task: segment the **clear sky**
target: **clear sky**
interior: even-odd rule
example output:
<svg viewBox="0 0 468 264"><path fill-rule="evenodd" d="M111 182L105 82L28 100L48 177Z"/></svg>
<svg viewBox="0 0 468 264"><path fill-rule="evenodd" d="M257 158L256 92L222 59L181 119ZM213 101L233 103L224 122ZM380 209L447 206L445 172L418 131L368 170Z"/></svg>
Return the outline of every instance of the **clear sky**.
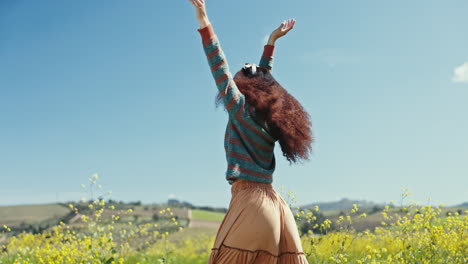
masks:
<svg viewBox="0 0 468 264"><path fill-rule="evenodd" d="M96 172L104 191L113 191L106 198L128 201L165 202L170 197L201 205L228 207L231 196L230 186L224 177L226 165L223 143L224 131L228 116L221 107L215 109L214 100L217 90L204 55L192 4L185 0L110 0L50 1L1 0L0 5L0 205L42 203L79 199L85 195L81 186ZM468 2L464 0L442 1L435 0L397 1L350 1L206 0L208 14L233 71L237 71L245 62L258 63L267 35L285 19L294 18L298 21L294 29L277 42L273 74L282 85L301 102L311 116L315 140L311 161L290 166L277 143L275 150L277 164L273 184L278 191L283 187L285 200L289 191L294 192L296 205L350 198L379 202L400 201L401 187L413 193L405 200L434 205L455 205L468 200L468 15Z"/></svg>

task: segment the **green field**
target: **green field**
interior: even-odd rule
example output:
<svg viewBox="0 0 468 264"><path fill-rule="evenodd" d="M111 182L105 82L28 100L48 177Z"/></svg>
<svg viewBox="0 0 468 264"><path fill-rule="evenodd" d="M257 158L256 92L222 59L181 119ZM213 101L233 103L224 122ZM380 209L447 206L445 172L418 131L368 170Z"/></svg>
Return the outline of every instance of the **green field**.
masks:
<svg viewBox="0 0 468 264"><path fill-rule="evenodd" d="M195 209L196 210L192 210L192 219L195 220L201 220L218 221L222 221L225 215L226 214L216 212L212 212L203 210L199 210Z"/></svg>

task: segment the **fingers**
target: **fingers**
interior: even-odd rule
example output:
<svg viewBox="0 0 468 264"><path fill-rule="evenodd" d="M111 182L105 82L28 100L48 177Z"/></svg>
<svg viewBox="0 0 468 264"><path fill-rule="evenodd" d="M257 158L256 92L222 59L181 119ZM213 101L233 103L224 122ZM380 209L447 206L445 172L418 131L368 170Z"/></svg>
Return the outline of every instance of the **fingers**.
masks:
<svg viewBox="0 0 468 264"><path fill-rule="evenodd" d="M202 0L189 0L194 6L198 8L202 8L204 4L204 1Z"/></svg>
<svg viewBox="0 0 468 264"><path fill-rule="evenodd" d="M204 0L194 0L198 3L198 7L200 7L200 8L204 6Z"/></svg>
<svg viewBox="0 0 468 264"><path fill-rule="evenodd" d="M291 28L293 28L296 22L296 20L294 19L292 19Z"/></svg>
<svg viewBox="0 0 468 264"><path fill-rule="evenodd" d="M293 22L294 20L293 19L289 19L287 22L286 30L287 29L288 29L292 27L293 26Z"/></svg>
<svg viewBox="0 0 468 264"><path fill-rule="evenodd" d="M296 21L295 19L289 19L288 21L287 19L286 25L285 25L283 30L287 32L291 30L294 26Z"/></svg>

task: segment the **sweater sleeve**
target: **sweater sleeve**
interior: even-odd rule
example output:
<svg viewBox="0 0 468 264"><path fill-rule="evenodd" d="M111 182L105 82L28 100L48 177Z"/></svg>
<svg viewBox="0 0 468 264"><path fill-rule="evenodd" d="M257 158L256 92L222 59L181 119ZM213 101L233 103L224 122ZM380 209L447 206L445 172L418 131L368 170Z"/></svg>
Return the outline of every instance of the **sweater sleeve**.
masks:
<svg viewBox="0 0 468 264"><path fill-rule="evenodd" d="M207 57L208 63L211 69L211 72L216 84L218 90L222 92L224 104L230 116L237 119L244 118L247 114L245 110L246 106L245 96L240 91L234 82L233 77L230 71L227 60L216 35L214 32L211 23L209 25L198 30L201 36L204 50Z"/></svg>
<svg viewBox="0 0 468 264"><path fill-rule="evenodd" d="M276 46L272 45L265 45L264 48L264 50L260 60L259 66L263 66L267 68L271 71L273 66L273 61L274 47Z"/></svg>

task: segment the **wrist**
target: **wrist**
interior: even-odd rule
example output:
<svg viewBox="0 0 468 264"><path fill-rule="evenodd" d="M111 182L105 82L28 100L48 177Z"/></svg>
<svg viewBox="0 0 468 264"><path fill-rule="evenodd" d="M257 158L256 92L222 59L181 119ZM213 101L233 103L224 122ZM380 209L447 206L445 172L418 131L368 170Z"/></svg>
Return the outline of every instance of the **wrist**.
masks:
<svg viewBox="0 0 468 264"><path fill-rule="evenodd" d="M268 40L267 45L270 45L274 46L275 44L275 42L277 38L273 37L275 36L270 36Z"/></svg>
<svg viewBox="0 0 468 264"><path fill-rule="evenodd" d="M201 28L205 27L210 24L210 22L207 16L205 15L203 16L198 19L200 25L200 29Z"/></svg>

